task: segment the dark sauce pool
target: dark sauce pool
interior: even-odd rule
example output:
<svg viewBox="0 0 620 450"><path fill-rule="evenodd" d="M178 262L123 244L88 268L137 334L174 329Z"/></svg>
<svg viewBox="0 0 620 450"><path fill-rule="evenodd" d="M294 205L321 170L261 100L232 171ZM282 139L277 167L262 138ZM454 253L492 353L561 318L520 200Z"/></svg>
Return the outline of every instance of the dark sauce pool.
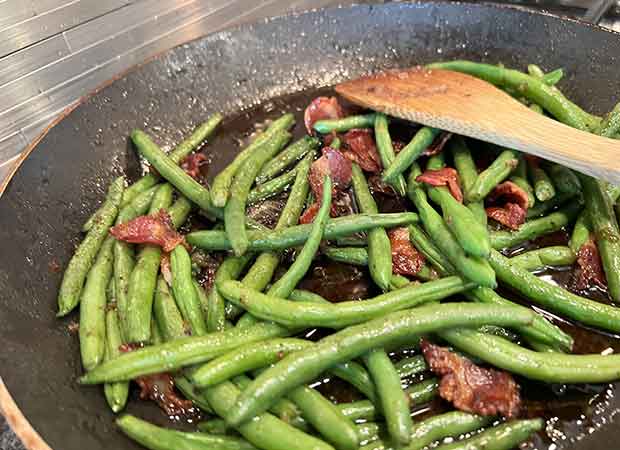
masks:
<svg viewBox="0 0 620 450"><path fill-rule="evenodd" d="M562 385L541 383L518 378L524 403L522 418L543 417L546 421L546 428L521 448L552 449L571 448L571 444L609 424L619 410L612 402L616 388L616 384L582 385ZM288 111L294 113L298 123L292 131L295 139L307 134L303 124L303 111L310 101L318 95L335 95L331 89L323 89L273 99L268 103L225 119L216 136L203 150L210 162L204 174L207 184L225 166L256 131L262 129L273 119ZM334 302L350 299L362 300L378 294L378 290L371 281L367 269L336 263L319 256L300 287L317 293ZM575 343L574 353L618 352L620 348L620 337L586 328L557 317L537 307L537 310L574 337ZM337 402L347 402L362 399L358 392L338 379L322 378L314 384L324 395ZM546 236L504 253L510 257L526 250L552 245L566 245L569 236L565 231ZM375 197L381 212L394 212L406 209L415 210L407 199L398 198L375 191ZM537 275L549 281L564 286L570 286L572 267L542 271ZM439 398L428 404L417 407L414 411L415 416L420 418L454 409ZM416 130L413 126L396 121L390 128L394 140L408 141ZM265 201L277 203L260 209L265 221L275 223L283 200L278 198ZM190 221L186 229L209 228L212 224L195 215ZM599 301L608 302L606 293L594 290L580 294ZM527 300L508 290L500 289L501 295L519 303L528 304ZM329 330L309 330L305 337L315 340L327 335ZM427 372L405 382L414 383L430 376ZM404 350L392 355L396 359L416 352ZM290 251L283 259L282 272L293 256ZM356 108L342 102L352 113ZM179 425L179 418L171 418Z"/></svg>

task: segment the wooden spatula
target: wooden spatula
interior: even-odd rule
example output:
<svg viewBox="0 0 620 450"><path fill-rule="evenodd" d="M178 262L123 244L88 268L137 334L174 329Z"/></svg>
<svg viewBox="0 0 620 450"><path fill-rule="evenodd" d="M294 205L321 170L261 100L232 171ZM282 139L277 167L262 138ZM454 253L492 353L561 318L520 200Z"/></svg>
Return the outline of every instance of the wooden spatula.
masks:
<svg viewBox="0 0 620 450"><path fill-rule="evenodd" d="M336 92L352 102L397 117L530 153L567 166L583 173L615 183L620 183L620 141L606 138L577 130L534 112L494 86L482 80L459 72L415 68L403 70L390 71L342 83L336 87Z"/></svg>

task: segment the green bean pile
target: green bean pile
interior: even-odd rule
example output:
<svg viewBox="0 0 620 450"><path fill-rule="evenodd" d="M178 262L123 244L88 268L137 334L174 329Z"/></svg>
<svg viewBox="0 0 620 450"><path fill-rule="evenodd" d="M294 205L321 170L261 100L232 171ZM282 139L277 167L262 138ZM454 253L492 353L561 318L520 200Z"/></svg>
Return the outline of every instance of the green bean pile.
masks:
<svg viewBox="0 0 620 450"><path fill-rule="evenodd" d="M410 125L411 139L398 152L389 128L397 120L373 111L315 122L311 134L291 143L295 117L288 113L272 121L206 188L179 165L211 137L223 118L214 114L168 155L141 129L130 134L136 150L155 170L128 186L122 176L111 183L104 203L82 227L86 235L66 267L58 297L58 317L67 315L79 305L79 342L84 372L80 384L104 384L104 395L114 414L126 408L131 380L165 372L172 375L177 389L200 410L201 419L194 433L159 427L127 414L115 421L125 434L149 449L322 450L421 449L434 444L440 449L512 449L543 428L543 419L504 419L455 410L417 420L410 411L438 396L439 379L433 377L423 356L417 353L420 337L446 346L473 359L521 377L548 383L603 383L620 379L620 355L572 354L573 338L546 316L503 297L496 288L511 289L527 302L568 321L607 332L620 332L620 234L615 210L620 189L553 163L527 157L520 152L451 136L441 152L428 157L424 152L444 134L440 129ZM620 106L602 119L583 110L563 95L556 85L563 75L561 69L546 73L531 64L527 73L503 67L466 61L452 61L428 66L463 72L495 84L531 108L571 126L607 137L620 138ZM408 210L382 214L380 199L361 164L353 163L349 191L355 213L330 218L339 188L333 173L324 173L320 195L310 192L313 166L326 142L335 150L346 144L345 132L368 129L375 142L381 182L407 205ZM318 257L366 269L379 295L361 301L354 299L334 303L299 287ZM167 211L172 231L183 228L193 208L213 223L205 229L193 229L168 253L153 243L135 245L108 234L112 226ZM574 266L586 245L594 245L600 257L608 302L596 301L539 278L535 273ZM517 229L506 229L487 219L488 204L497 186L509 180L526 194L527 214ZM425 260L411 280L396 271L391 230L406 229L411 245ZM286 201L272 230L247 217L246 208L275 196ZM361 400L337 404L312 386L325 378L338 378L352 387ZM207 292L198 281L194 255L208 251L223 257ZM421 174L456 171L463 201L448 186L426 184ZM541 246L536 239L563 230L571 234L568 245ZM317 209L312 223L299 224L303 211L316 201ZM328 329L318 341L303 337L314 328ZM295 249L293 263L282 255L287 249ZM406 357L393 358L399 349L408 349Z"/></svg>

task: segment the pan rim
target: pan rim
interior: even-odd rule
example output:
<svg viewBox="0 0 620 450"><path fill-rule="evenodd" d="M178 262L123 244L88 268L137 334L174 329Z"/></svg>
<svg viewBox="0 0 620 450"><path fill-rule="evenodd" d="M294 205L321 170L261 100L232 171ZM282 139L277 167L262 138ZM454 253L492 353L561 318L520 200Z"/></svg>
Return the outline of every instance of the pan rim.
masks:
<svg viewBox="0 0 620 450"><path fill-rule="evenodd" d="M534 10L521 5L507 4L483 1L479 3L473 3L457 0L414 0L406 3L376 4L364 5L356 4L344 7L339 6L323 8L315 8L274 16L263 20L244 23L234 26L221 29L192 38L161 51L122 71L105 81L88 93L77 99L63 110L38 136L29 143L15 162L4 181L0 182L0 201L9 184L27 159L51 130L82 104L116 81L122 78L161 57L173 49L186 44L228 33L252 29L253 27L277 21L284 21L307 14L317 14L321 12L346 10L365 9L377 7L387 8L394 7L398 8L437 4L438 5L447 4L471 8L506 10L513 10L525 14L543 16L555 21L568 22L597 31L610 34L620 38L620 32L578 19L563 17L545 10ZM27 450L53 450L35 429L24 415L11 395L0 375L0 413L5 419L13 431Z"/></svg>

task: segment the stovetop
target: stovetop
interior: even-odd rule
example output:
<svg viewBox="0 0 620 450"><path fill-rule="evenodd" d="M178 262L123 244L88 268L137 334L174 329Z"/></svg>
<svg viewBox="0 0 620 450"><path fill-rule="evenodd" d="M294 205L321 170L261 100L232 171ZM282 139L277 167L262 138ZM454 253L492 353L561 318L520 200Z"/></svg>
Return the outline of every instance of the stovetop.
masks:
<svg viewBox="0 0 620 450"><path fill-rule="evenodd" d="M0 5L0 185L9 174L23 150L62 110L115 75L167 49L203 35L228 27L294 11L356 3L383 3L389 1L363 0L181 0L172 1L152 0L51 0L44 1L1 0ZM571 17L580 17L596 0L515 0L507 2ZM0 450L25 450L22 445L0 415ZM620 2L616 0L616 5L607 12L599 24L620 32Z"/></svg>

